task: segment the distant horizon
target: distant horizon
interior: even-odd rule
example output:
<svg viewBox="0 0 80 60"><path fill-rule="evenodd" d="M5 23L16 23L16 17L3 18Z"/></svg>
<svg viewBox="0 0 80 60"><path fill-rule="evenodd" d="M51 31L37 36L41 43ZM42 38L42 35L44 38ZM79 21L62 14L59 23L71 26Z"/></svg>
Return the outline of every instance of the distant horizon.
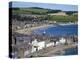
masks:
<svg viewBox="0 0 80 60"><path fill-rule="evenodd" d="M15 8L24 8L37 7L47 9L57 10L68 11L78 11L78 6L76 5L70 5L60 4L56 4L44 3L39 3L29 2L10 2L10 5L9 3L9 8L12 8L10 7ZM11 5L10 6L11 3L13 4Z"/></svg>
<svg viewBox="0 0 80 60"><path fill-rule="evenodd" d="M19 9L23 8L21 9L31 8L35 8L33 7L11 7L14 8L21 8ZM53 10L61 10L59 9L50 9ZM45 9L49 9L47 8L42 8ZM40 8L42 7L37 7ZM61 11L63 11L62 9ZM76 12L78 12L77 10ZM66 11L67 11L67 10L66 9ZM70 10L69 9L69 11L70 11Z"/></svg>

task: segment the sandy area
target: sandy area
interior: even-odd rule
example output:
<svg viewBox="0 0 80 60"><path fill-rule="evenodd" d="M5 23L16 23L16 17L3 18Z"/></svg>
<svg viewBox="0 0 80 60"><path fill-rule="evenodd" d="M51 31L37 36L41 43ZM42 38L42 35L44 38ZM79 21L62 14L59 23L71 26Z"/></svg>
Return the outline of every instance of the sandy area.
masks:
<svg viewBox="0 0 80 60"><path fill-rule="evenodd" d="M31 27L19 30L15 31L16 32L23 34L31 34L33 30L41 28L47 28L52 26L56 26L52 24L53 25L49 24L51 25L47 24L44 24L44 25L33 27ZM65 23L67 24L63 23L60 23L58 24L63 26L64 25L74 25L74 23Z"/></svg>
<svg viewBox="0 0 80 60"><path fill-rule="evenodd" d="M23 34L28 34L32 33L33 30L41 28L46 28L50 26L50 27L54 25L47 25L45 24L43 25L35 27L32 27L19 30L15 31L16 32Z"/></svg>

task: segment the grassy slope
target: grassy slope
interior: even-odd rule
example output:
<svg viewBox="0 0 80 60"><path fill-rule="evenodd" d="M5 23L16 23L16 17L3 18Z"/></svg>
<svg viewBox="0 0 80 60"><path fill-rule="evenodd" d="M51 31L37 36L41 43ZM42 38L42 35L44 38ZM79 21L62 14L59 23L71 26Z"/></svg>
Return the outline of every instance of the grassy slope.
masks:
<svg viewBox="0 0 80 60"><path fill-rule="evenodd" d="M49 10L45 9L36 9L30 8L26 8L26 9L14 10L12 10L12 12L17 13L33 13L31 12L36 13L45 13Z"/></svg>
<svg viewBox="0 0 80 60"><path fill-rule="evenodd" d="M48 16L48 20L55 21L53 20L60 22L67 22L72 21L73 22L78 21L78 16L75 16L72 15L68 16ZM48 9L42 9L30 8L26 8L24 9L16 10L12 10L13 13L19 13L17 14L22 13L28 13L30 14L39 13L41 14L46 13L47 15Z"/></svg>
<svg viewBox="0 0 80 60"><path fill-rule="evenodd" d="M73 22L78 21L78 17L76 16L70 15L72 16L49 16L49 18L48 19L52 21L55 21L53 20L60 22L69 22L69 21Z"/></svg>

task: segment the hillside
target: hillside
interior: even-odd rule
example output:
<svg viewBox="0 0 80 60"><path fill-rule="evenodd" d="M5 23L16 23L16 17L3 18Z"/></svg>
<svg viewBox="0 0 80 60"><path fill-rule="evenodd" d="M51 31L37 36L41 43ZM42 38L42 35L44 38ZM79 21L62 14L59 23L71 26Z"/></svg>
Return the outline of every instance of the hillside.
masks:
<svg viewBox="0 0 80 60"><path fill-rule="evenodd" d="M60 22L70 22L68 21L73 22L79 21L78 20L78 15L73 15L73 13L79 13L76 11L66 11L56 10L48 9L37 7L30 7L28 8L12 8L12 13L15 14L19 14L17 15L22 14L33 14L35 16L34 14L42 15L46 15L46 17L42 16L40 17L36 16L38 17L35 19L40 20L46 20L44 19L48 20ZM55 16L47 15L50 13L55 14L53 13L58 13L59 12L63 12L67 14L69 16L59 16L55 15L57 16L53 15ZM21 18L23 17L17 16L19 17L15 16L19 19L18 20L24 21L22 20L33 20L35 18L31 16L33 15L30 16L32 17L28 17L28 16Z"/></svg>

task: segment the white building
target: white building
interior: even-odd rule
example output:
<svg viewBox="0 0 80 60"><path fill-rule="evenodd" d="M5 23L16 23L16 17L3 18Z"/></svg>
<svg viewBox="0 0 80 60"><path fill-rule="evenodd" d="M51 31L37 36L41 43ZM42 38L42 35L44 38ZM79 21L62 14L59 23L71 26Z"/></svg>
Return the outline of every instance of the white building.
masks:
<svg viewBox="0 0 80 60"><path fill-rule="evenodd" d="M43 39L39 39L38 38L36 39L34 38L35 39L30 42L30 38L27 37L17 38L19 40L17 41L18 42L16 47L18 48L18 55L19 57L25 57L25 56L28 56L30 54L34 52L41 50L42 49L47 47L50 47L50 46L56 46L61 44L65 44L66 41L66 39L62 37L61 39L58 39L53 37L51 39L47 37L47 40L46 37L43 37ZM25 44L22 44L22 40L24 40L23 43L25 43ZM25 40L27 40L26 42ZM54 42L54 41L56 41ZM20 41L20 42L19 42ZM56 43L55 43L56 42Z"/></svg>
<svg viewBox="0 0 80 60"><path fill-rule="evenodd" d="M50 40L42 41L38 41L36 38L33 42L32 40L32 52L35 52L37 48L37 50L38 50L48 47L56 45L55 46L62 44L65 44L66 41L65 38L61 38L58 42L57 40L55 44L53 40L53 42L50 42Z"/></svg>
<svg viewBox="0 0 80 60"><path fill-rule="evenodd" d="M62 37L59 41L60 43L61 44L65 44L66 43L66 39Z"/></svg>
<svg viewBox="0 0 80 60"><path fill-rule="evenodd" d="M36 38L33 42L32 40L32 51L30 52L35 52L37 48L39 50L45 47L45 42L44 41L38 42Z"/></svg>

